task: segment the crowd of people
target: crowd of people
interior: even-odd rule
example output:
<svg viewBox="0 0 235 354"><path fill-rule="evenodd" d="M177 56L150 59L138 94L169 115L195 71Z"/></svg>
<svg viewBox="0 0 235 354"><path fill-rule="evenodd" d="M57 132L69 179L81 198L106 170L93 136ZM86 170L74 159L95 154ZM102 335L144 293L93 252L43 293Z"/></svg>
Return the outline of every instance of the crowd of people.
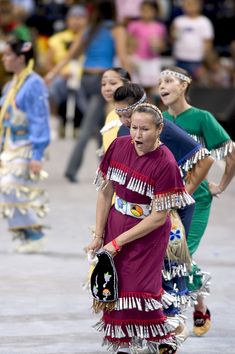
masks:
<svg viewBox="0 0 235 354"><path fill-rule="evenodd" d="M232 25L235 14L234 4L230 1L220 0L215 3L209 0L200 1L180 0L155 0L149 1L135 0L131 1L113 0L116 10L115 21L124 27L129 38L127 46L135 65L136 75L139 71L139 80L145 80L145 84L156 84L148 81L148 72L143 71L146 66L145 60L149 60L154 68L159 70L159 57L172 56L176 61L191 62L196 70L199 63L205 70L225 71L230 80L217 80L217 86L235 85L231 79L231 72L234 66L233 55L233 44L235 40L235 33ZM35 43L37 48L37 55L38 69L44 73L49 68L45 59L45 54L50 46L49 39L54 35L68 29L70 33L64 38L56 39L70 44L74 33L78 33L79 28L70 27L67 20L71 7L78 5L85 6L90 14L97 1L83 0L46 1L28 0L19 1L11 0L3 0L0 4L0 10L3 15L0 21L0 38L12 33L16 35L21 39L28 40L32 39ZM213 85L216 83L201 81L200 69L195 71L195 78L204 85ZM215 68L212 62L211 49L214 53L213 58L218 57L219 65ZM221 36L221 24L228 29Z"/></svg>
<svg viewBox="0 0 235 354"><path fill-rule="evenodd" d="M211 313L203 297L209 290L210 277L194 260L194 255L207 228L212 200L225 191L235 174L235 145L230 136L211 113L190 105L187 92L194 81L208 85L210 81L232 85L232 78L227 67L223 66L213 45L214 33L212 22L202 12L201 1L182 0L181 14L176 15L169 25L162 20L161 2L146 0L137 3L139 11L134 18L120 12L118 22L115 1L108 0L60 2L50 27L51 35L34 63L34 46L41 44L25 26L23 19L29 24L36 23L43 14L35 13L36 8L50 6L34 1L2 1L9 16L13 8L21 7L21 22L12 21L1 25L10 36L2 42L2 63L9 79L3 87L0 102L0 161L0 187L2 214L8 221L10 230L20 242L16 252L33 253L43 250L44 226L40 220L48 211L48 197L39 182L48 175L42 170L46 149L50 143L50 116L60 114L62 105L66 103L61 128L64 137L69 108L73 110L76 142L64 172L65 177L70 184L79 182L77 175L82 164L86 146L91 138L96 137L100 161L95 180L98 191L94 237L86 251L97 261L90 280L94 312L103 311L103 316L95 327L104 334L104 344L116 354L143 353L174 354L187 337L187 323L182 315L189 306L194 306L194 334L201 337L210 329ZM224 172L219 182L208 181L207 174L215 160L224 160ZM163 64L162 55L172 40L172 65ZM163 113L156 104L156 93L164 108ZM56 33L62 20L66 27Z"/></svg>

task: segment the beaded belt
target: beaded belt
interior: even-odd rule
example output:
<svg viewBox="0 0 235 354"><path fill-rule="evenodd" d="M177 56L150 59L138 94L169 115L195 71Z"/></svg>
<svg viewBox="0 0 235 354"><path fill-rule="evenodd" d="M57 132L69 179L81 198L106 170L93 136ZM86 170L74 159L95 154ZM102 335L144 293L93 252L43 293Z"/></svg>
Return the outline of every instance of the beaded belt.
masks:
<svg viewBox="0 0 235 354"><path fill-rule="evenodd" d="M140 204L128 202L122 199L118 196L116 194L115 201L115 209L123 214L127 215L140 219L142 219L149 215L151 211L151 206L148 204Z"/></svg>

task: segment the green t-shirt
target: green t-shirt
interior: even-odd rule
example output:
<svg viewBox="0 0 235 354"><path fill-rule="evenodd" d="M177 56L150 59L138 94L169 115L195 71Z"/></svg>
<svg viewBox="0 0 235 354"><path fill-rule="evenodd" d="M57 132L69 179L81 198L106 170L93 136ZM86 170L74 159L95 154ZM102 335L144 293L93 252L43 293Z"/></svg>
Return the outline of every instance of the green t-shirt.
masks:
<svg viewBox="0 0 235 354"><path fill-rule="evenodd" d="M191 107L178 115L177 117L171 116L167 111L163 112L163 117L173 122L185 130L189 134L199 142L210 151L221 147L227 142L232 140L228 134L211 113L205 110L200 109L193 107Z"/></svg>

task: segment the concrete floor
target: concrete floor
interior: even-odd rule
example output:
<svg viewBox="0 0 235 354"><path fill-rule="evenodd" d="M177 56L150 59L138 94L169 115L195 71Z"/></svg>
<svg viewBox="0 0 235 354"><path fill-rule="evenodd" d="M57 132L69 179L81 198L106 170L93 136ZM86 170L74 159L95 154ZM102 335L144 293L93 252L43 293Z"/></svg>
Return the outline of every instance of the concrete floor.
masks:
<svg viewBox="0 0 235 354"><path fill-rule="evenodd" d="M82 287L86 279L86 274L88 267L84 248L90 239L88 227L94 224L96 192L92 182L98 161L94 155L95 145L93 141L89 144L79 178L80 184L70 184L63 177L63 173L73 142L68 139L64 141L54 140L49 151L49 159L45 164L45 168L50 172L50 178L44 183L50 195L50 204L51 212L45 220L49 227L47 231L47 242L44 253L36 255L17 255L13 250L15 245L7 231L5 221L1 221L0 230L1 236L0 257L0 354L76 354L80 353L93 354L101 354L106 352L101 346L101 337L91 327L96 322L96 318L91 311L91 297ZM178 352L180 354L228 354L235 353L235 304L234 300L235 290L235 259L234 255L235 245L234 229L235 225L235 179L220 198L214 200L209 226L207 230L196 258L202 267L212 273L212 293L207 301L212 314L212 327L210 332L202 338L196 338L191 335ZM210 174L214 181L218 179L221 173L221 167L216 165ZM189 319L189 328L191 329L192 309L187 312Z"/></svg>

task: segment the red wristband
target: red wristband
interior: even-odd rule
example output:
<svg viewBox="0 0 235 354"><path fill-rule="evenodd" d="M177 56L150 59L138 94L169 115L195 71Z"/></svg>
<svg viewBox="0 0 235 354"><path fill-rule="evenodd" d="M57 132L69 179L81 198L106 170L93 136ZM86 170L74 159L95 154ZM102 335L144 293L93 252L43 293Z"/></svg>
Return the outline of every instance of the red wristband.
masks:
<svg viewBox="0 0 235 354"><path fill-rule="evenodd" d="M120 252L121 251L121 247L119 246L118 245L115 238L114 240L113 238L112 242L111 242L116 251L116 252Z"/></svg>

